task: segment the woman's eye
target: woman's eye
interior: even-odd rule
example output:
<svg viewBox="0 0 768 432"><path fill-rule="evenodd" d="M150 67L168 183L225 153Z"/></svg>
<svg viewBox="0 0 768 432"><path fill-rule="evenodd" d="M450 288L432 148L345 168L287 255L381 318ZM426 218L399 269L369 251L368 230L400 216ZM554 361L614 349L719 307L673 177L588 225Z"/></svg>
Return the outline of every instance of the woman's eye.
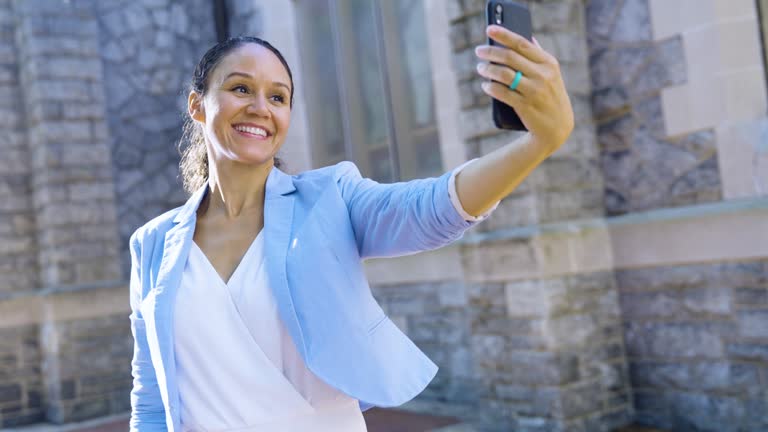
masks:
<svg viewBox="0 0 768 432"><path fill-rule="evenodd" d="M284 96L280 95L274 95L273 98L278 101L278 102L283 103L285 100Z"/></svg>
<svg viewBox="0 0 768 432"><path fill-rule="evenodd" d="M240 89L244 89L247 93L248 89L246 86L240 85L238 85L234 87L233 90L237 92L239 88Z"/></svg>

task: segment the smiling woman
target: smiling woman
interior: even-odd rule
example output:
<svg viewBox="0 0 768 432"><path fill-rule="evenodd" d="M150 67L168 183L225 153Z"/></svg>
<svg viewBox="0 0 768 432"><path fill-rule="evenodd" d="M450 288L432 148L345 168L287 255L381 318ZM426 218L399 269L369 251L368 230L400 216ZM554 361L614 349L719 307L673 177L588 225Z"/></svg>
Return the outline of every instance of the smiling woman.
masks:
<svg viewBox="0 0 768 432"><path fill-rule="evenodd" d="M243 48L257 49L254 47L261 47L274 55L279 60L287 75L287 83L277 82L272 84L283 89L283 93L278 95L284 104L287 99L289 111L293 104L294 85L291 70L281 53L268 42L254 37L241 36L236 38L230 38L217 45L206 53L196 68L188 89L189 93L197 98L206 96L213 85L231 85L230 91L238 91L246 97L251 90L248 84L253 81L254 77L244 72L233 71L225 77L217 76L221 83L212 83L213 71L230 51ZM201 125L188 113L183 132L179 145L182 155L180 167L183 184L186 191L192 193L205 183L209 175L209 163L205 140ZM279 158L274 158L274 165L280 169L282 162Z"/></svg>
<svg viewBox="0 0 768 432"><path fill-rule="evenodd" d="M531 99L537 110L521 113L530 123L531 135L437 177L387 184L362 177L356 165L347 162L288 176L275 165L275 156L287 138L295 87L290 69L278 50L256 37L240 37L220 42L204 55L195 71L188 99L189 122L185 127L190 142L182 161L183 186L192 193L187 203L148 222L131 236L130 315L134 344L131 430L206 431L311 430L315 432L363 432L367 429L361 412L374 406L396 407L416 397L434 377L438 368L389 319L371 293L362 263L366 258L401 256L442 247L460 238L466 230L485 219L498 204L539 163L563 143L570 129L570 110L556 63L535 45L523 45L523 55L542 60L539 94ZM515 36L498 27L488 35L508 43ZM416 110L429 117L426 103Z"/></svg>

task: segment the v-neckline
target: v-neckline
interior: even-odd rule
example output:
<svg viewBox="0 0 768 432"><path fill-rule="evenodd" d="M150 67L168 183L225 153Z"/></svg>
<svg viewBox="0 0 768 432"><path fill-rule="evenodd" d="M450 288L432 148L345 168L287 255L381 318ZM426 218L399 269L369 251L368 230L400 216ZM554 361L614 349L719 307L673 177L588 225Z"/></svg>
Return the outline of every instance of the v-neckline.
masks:
<svg viewBox="0 0 768 432"><path fill-rule="evenodd" d="M210 261L205 253L193 239L192 242L193 245L203 258L206 264L216 277L225 287L230 288L230 284L241 271L240 269L251 253L255 246L259 241L261 236L263 235L264 229L262 228L246 250L234 270L229 277L227 281L224 280Z"/></svg>

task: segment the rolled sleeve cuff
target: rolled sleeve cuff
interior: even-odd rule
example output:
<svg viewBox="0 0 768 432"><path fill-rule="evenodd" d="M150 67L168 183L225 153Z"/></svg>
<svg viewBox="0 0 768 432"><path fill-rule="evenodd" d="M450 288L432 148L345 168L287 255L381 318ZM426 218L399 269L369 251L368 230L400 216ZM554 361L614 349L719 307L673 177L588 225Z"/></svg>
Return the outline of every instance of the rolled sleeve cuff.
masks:
<svg viewBox="0 0 768 432"><path fill-rule="evenodd" d="M463 217L465 221L472 222L480 222L487 218L498 206L500 202L496 202L494 206L482 215L478 216L473 216L466 212L459 200L456 188L456 178L458 174L462 170L468 165L478 159L476 158L462 164L453 170L449 179L448 186L449 186L448 191L451 202L458 213Z"/></svg>

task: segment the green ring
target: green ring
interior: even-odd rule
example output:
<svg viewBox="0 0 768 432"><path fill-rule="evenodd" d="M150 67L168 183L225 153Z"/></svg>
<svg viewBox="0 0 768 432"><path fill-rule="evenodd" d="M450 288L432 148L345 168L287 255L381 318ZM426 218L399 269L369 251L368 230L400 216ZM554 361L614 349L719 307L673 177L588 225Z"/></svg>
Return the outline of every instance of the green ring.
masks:
<svg viewBox="0 0 768 432"><path fill-rule="evenodd" d="M515 77L513 81L509 86L510 90L511 90L515 91L519 84L523 76L522 72L518 71L517 70Z"/></svg>

